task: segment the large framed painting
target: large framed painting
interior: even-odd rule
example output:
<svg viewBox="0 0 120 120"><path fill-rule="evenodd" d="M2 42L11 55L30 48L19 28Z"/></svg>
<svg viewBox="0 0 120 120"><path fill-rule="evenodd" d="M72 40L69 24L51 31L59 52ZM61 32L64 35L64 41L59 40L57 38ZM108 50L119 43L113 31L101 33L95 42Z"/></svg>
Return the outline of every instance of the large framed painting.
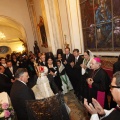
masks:
<svg viewBox="0 0 120 120"><path fill-rule="evenodd" d="M84 40L84 45L85 49L89 49L93 51L120 51L120 0L80 0L81 17L82 23L83 36Z"/></svg>

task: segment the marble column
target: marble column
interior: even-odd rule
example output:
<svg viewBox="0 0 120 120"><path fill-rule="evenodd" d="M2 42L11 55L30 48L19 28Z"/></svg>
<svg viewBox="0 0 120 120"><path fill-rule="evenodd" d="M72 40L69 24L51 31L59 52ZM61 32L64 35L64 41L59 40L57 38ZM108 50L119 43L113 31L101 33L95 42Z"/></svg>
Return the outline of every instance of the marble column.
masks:
<svg viewBox="0 0 120 120"><path fill-rule="evenodd" d="M72 49L76 48L80 50L80 53L83 53L84 49L83 44L83 38L82 27L81 20L80 7L79 0L66 0L67 12L68 16L68 20L70 32L71 44Z"/></svg>
<svg viewBox="0 0 120 120"><path fill-rule="evenodd" d="M41 0L41 5L42 13L44 20L46 31L47 36L48 44L49 51L52 51L54 55L55 53L56 55L56 51L58 48L62 48L62 42L61 42L63 38L62 38L60 26L59 21L58 7L56 7L57 4L58 3L53 0Z"/></svg>

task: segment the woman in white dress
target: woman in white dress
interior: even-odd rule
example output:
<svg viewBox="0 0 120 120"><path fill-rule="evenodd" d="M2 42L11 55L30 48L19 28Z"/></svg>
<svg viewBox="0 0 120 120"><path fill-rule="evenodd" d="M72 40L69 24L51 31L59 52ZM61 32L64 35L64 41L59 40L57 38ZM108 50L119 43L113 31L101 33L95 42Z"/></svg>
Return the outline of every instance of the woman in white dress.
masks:
<svg viewBox="0 0 120 120"><path fill-rule="evenodd" d="M59 73L62 83L63 94L70 92L68 91L70 90L74 89L73 88L71 83L65 71L65 67L64 66L60 60L57 60L57 64Z"/></svg>
<svg viewBox="0 0 120 120"><path fill-rule="evenodd" d="M54 96L54 94L50 86L49 81L47 77L48 72L48 68L44 66L36 66L35 64L36 71L39 77L38 77L36 85L32 88L33 91L35 95L36 100L37 99L44 99L49 97ZM69 114L71 110L70 109L65 103L65 106L68 113Z"/></svg>
<svg viewBox="0 0 120 120"><path fill-rule="evenodd" d="M48 68L44 66L38 66L37 69L39 76L37 80L37 83L36 84L32 89L35 95L35 98L38 99L42 99L50 97L54 95L53 91L51 89L48 78L47 79Z"/></svg>

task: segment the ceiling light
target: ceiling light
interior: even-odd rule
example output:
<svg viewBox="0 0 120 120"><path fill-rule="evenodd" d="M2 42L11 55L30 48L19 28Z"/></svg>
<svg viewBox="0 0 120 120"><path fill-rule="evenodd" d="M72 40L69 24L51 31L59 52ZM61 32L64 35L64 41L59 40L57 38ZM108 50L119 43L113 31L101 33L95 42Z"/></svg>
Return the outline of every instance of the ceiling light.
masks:
<svg viewBox="0 0 120 120"><path fill-rule="evenodd" d="M2 39L6 37L4 34L5 33L0 32L0 39Z"/></svg>

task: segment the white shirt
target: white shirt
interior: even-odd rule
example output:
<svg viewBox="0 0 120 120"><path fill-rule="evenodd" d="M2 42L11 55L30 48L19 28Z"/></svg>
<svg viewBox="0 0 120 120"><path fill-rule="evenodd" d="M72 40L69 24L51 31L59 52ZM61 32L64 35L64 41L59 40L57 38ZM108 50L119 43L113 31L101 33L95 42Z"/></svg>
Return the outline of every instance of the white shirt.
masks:
<svg viewBox="0 0 120 120"><path fill-rule="evenodd" d="M98 114L93 114L90 119L91 120L101 120L109 115L114 109L113 107L111 110L105 110L104 108L105 114L105 116L104 116L99 119Z"/></svg>
<svg viewBox="0 0 120 120"><path fill-rule="evenodd" d="M79 54L76 58L75 56L75 65L77 61L78 63Z"/></svg>
<svg viewBox="0 0 120 120"><path fill-rule="evenodd" d="M13 75L13 67L9 67L9 69Z"/></svg>
<svg viewBox="0 0 120 120"><path fill-rule="evenodd" d="M77 61L79 57L79 55L76 57L75 58Z"/></svg>
<svg viewBox="0 0 120 120"><path fill-rule="evenodd" d="M69 55L68 53L66 56L66 59L68 59Z"/></svg>

